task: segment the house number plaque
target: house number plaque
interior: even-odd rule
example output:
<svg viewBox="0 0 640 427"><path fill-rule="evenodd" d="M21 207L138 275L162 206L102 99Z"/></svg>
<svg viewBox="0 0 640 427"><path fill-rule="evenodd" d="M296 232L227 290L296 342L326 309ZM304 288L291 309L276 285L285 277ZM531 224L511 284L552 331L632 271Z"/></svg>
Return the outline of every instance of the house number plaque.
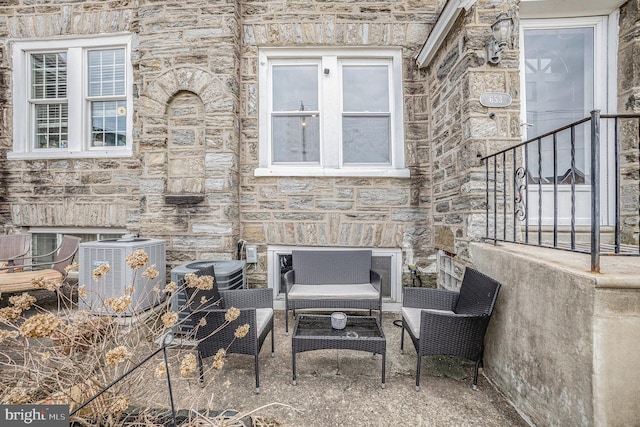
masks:
<svg viewBox="0 0 640 427"><path fill-rule="evenodd" d="M509 94L500 92L487 92L480 95L480 104L486 107L506 107L512 104L512 98Z"/></svg>

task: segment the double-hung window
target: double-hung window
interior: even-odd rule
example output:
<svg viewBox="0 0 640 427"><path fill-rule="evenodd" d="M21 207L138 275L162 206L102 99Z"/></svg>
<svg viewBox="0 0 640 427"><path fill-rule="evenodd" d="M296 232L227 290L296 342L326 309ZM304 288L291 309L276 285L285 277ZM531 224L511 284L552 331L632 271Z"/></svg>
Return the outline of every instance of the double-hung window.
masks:
<svg viewBox="0 0 640 427"><path fill-rule="evenodd" d="M262 48L260 52L259 84L260 102L260 157L255 176L380 176L406 177L410 174L404 165L404 152L401 50L392 48L348 48L336 49L314 48Z"/></svg>
<svg viewBox="0 0 640 427"><path fill-rule="evenodd" d="M127 34L84 38L17 41L13 42L14 147L8 158L51 158L119 156L130 156L132 141L131 125L132 117L132 76L130 56L131 46L131 36Z"/></svg>

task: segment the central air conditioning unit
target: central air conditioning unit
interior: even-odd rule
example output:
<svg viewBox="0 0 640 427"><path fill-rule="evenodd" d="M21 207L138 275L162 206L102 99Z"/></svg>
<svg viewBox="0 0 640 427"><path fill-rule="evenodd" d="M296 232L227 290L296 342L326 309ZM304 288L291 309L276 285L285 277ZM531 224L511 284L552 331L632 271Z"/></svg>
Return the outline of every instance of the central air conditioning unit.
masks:
<svg viewBox="0 0 640 427"><path fill-rule="evenodd" d="M246 263L244 260L205 260L201 261L193 261L177 266L171 270L171 281L176 283L181 290L172 294L171 305L173 311L178 313L178 325L174 329L174 333L181 334L186 334L192 331L194 325L193 324L192 318L188 317L188 311L184 310L187 299L183 286L184 282L184 276L188 273L193 273L205 267L213 265L214 269L216 286L220 290L226 290L241 289L246 287L245 275Z"/></svg>
<svg viewBox="0 0 640 427"><path fill-rule="evenodd" d="M131 305L125 314L129 315L146 310L158 304L163 299L163 293L152 290L157 286L160 290L164 289L166 278L166 249L164 240L147 238L123 238L81 243L79 247L79 273L78 284L86 287L87 293L87 298L79 298L79 308L95 314L115 314L103 304L107 298L117 298L125 295L125 289L133 286ZM127 256L139 249L144 250L149 258L148 264L137 270L131 269L125 260ZM111 267L108 273L97 280L93 279L93 271L102 264L107 264ZM142 273L153 264L159 273L155 279L142 277Z"/></svg>

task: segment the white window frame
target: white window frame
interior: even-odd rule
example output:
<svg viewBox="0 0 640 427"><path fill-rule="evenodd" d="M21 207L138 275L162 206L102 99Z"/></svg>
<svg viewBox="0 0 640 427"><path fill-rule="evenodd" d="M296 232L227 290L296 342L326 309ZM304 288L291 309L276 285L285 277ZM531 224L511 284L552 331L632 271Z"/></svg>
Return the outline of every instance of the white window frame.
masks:
<svg viewBox="0 0 640 427"><path fill-rule="evenodd" d="M274 290L274 307L284 310L284 293L281 293L279 286L280 269L279 256L284 255L291 255L292 250L338 250L346 248L332 247L312 247L290 246L281 246L275 245L267 247L267 287ZM383 309L397 309L402 297L402 253L401 249L386 248L366 248L371 250L373 256L386 256L391 258L390 287L390 297L383 296Z"/></svg>
<svg viewBox="0 0 640 427"><path fill-rule="evenodd" d="M13 151L7 154L8 159L41 159L119 157L132 157L133 95L131 55L132 34L126 34L104 35L79 38L29 39L14 40L12 52L13 68ZM91 147L91 116L87 82L88 76L87 54L90 49L124 48L126 61L126 145L122 147ZM30 113L29 96L31 79L30 58L31 53L54 52L67 51L67 73L68 127L68 143L66 148L35 148L34 143L32 118Z"/></svg>
<svg viewBox="0 0 640 427"><path fill-rule="evenodd" d="M402 50L398 48L377 48L359 47L357 48L260 48L259 56L259 165L254 172L254 176L346 176L369 177L410 177L409 170L405 168L404 155L404 133L402 77ZM373 164L343 164L341 156L342 149L341 114L342 99L340 62L345 60L364 61L369 60L378 64L385 62L389 64L389 75L391 160L389 165ZM272 89L271 80L271 70L273 65L283 61L291 63L297 60L302 64L307 64L311 61L320 61L318 83L319 87L320 129L320 164L273 164L272 159L270 106Z"/></svg>

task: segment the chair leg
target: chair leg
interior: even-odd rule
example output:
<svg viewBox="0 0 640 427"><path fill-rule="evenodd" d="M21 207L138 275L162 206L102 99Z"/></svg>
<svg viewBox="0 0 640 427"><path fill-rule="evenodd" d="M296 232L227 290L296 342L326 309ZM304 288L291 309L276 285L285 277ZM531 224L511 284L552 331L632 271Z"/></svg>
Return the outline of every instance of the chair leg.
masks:
<svg viewBox="0 0 640 427"><path fill-rule="evenodd" d="M478 390L477 384L478 380L479 367L481 363L482 359L478 359L475 364L475 368L474 377L472 388L474 390Z"/></svg>
<svg viewBox="0 0 640 427"><path fill-rule="evenodd" d="M255 357L255 370L256 390L256 394L258 394L260 393L259 386L259 369L258 354L256 354Z"/></svg>
<svg viewBox="0 0 640 427"><path fill-rule="evenodd" d="M288 335L288 312L289 312L288 308L285 308L285 335L289 336Z"/></svg>
<svg viewBox="0 0 640 427"><path fill-rule="evenodd" d="M405 336L404 320L402 323L401 333L401 337L400 348L401 354L403 354L404 344L404 334Z"/></svg>
<svg viewBox="0 0 640 427"><path fill-rule="evenodd" d="M199 372L199 383L201 387L204 387L204 380L203 363L202 358L200 352L198 352L197 356L197 360Z"/></svg>
<svg viewBox="0 0 640 427"><path fill-rule="evenodd" d="M274 329L272 326L271 333L271 357L275 357L275 352L274 335Z"/></svg>
<svg viewBox="0 0 640 427"><path fill-rule="evenodd" d="M416 391L419 391L420 387L420 378L421 362L421 358L420 354L418 354L417 359L416 382Z"/></svg>

